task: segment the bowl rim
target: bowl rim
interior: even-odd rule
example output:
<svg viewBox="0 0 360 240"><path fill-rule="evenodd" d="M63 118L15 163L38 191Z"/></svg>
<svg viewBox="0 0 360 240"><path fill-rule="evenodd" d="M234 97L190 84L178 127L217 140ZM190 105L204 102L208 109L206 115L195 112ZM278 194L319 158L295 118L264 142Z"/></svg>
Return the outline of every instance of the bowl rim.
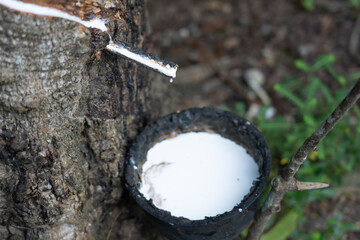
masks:
<svg viewBox="0 0 360 240"><path fill-rule="evenodd" d="M248 208L260 198L268 180L271 167L271 156L269 147L262 133L252 124L246 119L231 112L207 107L205 108L192 108L183 110L179 112L174 112L159 118L144 128L132 144L128 155L128 159L125 163L125 184L130 194L141 207L152 216L160 220L168 223L172 225L185 226L200 226L222 222L236 215L246 215ZM174 116L180 116L185 115L185 118L190 118L196 114L204 114L221 115L228 119L232 119L239 122L240 126L244 126L253 133L264 148L263 164L259 168L260 176L256 184L254 184L248 195L245 195L241 202L238 204L230 211L203 219L199 220L193 220L181 217L172 216L168 211L157 208L152 202L152 200L147 200L139 190L137 184L133 184L134 175L138 175L137 167L134 168L135 164L137 166L139 160L134 157L134 153L139 150L139 139L144 135L152 131L152 128L159 127L159 122L168 121L172 121ZM205 131L200 129L198 132Z"/></svg>

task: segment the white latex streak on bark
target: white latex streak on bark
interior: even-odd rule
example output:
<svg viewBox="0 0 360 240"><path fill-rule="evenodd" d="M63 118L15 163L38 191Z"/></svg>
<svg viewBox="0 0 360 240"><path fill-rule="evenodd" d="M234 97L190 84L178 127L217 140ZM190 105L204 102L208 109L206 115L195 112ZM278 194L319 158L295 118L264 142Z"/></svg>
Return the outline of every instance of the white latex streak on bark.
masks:
<svg viewBox="0 0 360 240"><path fill-rule="evenodd" d="M66 19L75 22L79 23L85 26L85 27L98 29L102 31L107 31L106 25L106 21L102 19L96 18L92 20L88 21L83 20L78 17L74 16L60 10L48 7L38 5L31 3L27 3L16 0L0 0L0 5L2 5L13 10L36 15L51 17L56 17Z"/></svg>
<svg viewBox="0 0 360 240"><path fill-rule="evenodd" d="M79 23L88 28L98 29L104 32L109 32L106 26L107 20L96 18L89 21L82 20L78 17L56 9L48 7L38 5L31 3L27 3L17 0L0 0L0 5L1 5L13 10L36 15L48 17L56 17L61 18L75 22ZM144 65L154 70L172 78L176 78L177 65L171 66L163 63L166 61L154 59L149 56L141 54L141 50L135 51L131 51L125 47L115 43L111 39L109 43L105 48L113 52L118 53L134 61Z"/></svg>

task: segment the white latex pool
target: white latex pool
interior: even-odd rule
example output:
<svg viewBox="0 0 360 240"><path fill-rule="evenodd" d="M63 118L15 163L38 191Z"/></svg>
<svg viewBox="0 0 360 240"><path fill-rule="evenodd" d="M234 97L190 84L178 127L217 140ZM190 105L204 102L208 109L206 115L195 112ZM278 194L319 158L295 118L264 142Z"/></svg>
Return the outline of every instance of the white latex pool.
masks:
<svg viewBox="0 0 360 240"><path fill-rule="evenodd" d="M248 154L245 148L231 140L225 138L218 134L203 132L191 132L177 135L176 137L164 140L154 145L147 153L147 159L142 168L142 173L141 177L142 183L140 191L147 200L152 199L155 206L159 208L170 212L172 216L183 217L193 220L201 220L207 217L212 217L232 210L249 192L254 182L259 176L259 169L252 156Z"/></svg>

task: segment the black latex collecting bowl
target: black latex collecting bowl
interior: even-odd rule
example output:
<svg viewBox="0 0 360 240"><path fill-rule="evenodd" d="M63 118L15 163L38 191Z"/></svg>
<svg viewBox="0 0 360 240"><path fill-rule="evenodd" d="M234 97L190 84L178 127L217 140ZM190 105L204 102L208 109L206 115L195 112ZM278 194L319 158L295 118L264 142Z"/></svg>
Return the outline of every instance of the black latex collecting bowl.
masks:
<svg viewBox="0 0 360 240"><path fill-rule="evenodd" d="M130 152L125 171L126 185L131 195L142 208L148 213L153 224L166 236L171 240L216 239L223 240L232 238L239 234L249 223L254 215L258 207L261 194L267 182L271 166L270 151L267 142L259 130L245 119L229 112L208 108L194 108L171 114L160 118L152 124L147 126L138 136L131 147ZM246 195L242 201L230 211L213 217L209 217L202 220L191 220L181 217L174 217L168 212L158 208L153 204L151 200L147 200L139 191L141 180L140 178L143 164L145 163L148 150L152 148L155 144L176 135L188 132L207 132L216 133L226 138L231 140L244 147L253 158L259 167L259 179L255 182L248 195Z"/></svg>

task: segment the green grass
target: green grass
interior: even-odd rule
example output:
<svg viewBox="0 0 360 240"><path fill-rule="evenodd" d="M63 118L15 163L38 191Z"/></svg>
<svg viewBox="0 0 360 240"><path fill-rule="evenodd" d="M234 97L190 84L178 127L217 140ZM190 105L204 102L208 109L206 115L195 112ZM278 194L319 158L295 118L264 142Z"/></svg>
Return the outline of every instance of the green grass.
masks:
<svg viewBox="0 0 360 240"><path fill-rule="evenodd" d="M300 7L306 11L312 11L316 9L316 1L314 0L298 0L298 3ZM349 7L355 10L358 10L360 7L360 0L346 0L347 3Z"/></svg>
<svg viewBox="0 0 360 240"><path fill-rule="evenodd" d="M341 213L339 213L334 217L333 217L326 219L325 224L325 229L322 231L316 231L311 233L307 233L296 231L292 233L292 237L295 239L299 239L320 240L326 239L329 240L335 240L344 239L344 237L347 231L359 231L358 227L353 223L348 222L343 220L343 217Z"/></svg>
<svg viewBox="0 0 360 240"><path fill-rule="evenodd" d="M353 8L358 9L360 8L360 0L348 0L349 5Z"/></svg>
<svg viewBox="0 0 360 240"><path fill-rule="evenodd" d="M286 76L281 83L275 85L274 90L286 101L292 105L292 115L286 118L282 113L271 119L265 119L265 113L269 106L263 106L258 115L252 122L262 131L269 144L273 159L273 168L270 176L275 176L278 169L289 161L292 156L303 143L329 115L342 100L360 76L360 72L347 76L343 76L339 74L334 66L335 58L332 54L326 54L319 57L311 64L301 60L295 60L294 67L298 69L300 77ZM299 180L306 181L328 182L332 186L327 189L311 191L291 192L287 194L284 201L285 207L297 213L296 222L304 221L303 211L305 204L319 199L330 198L336 194L335 187L340 186L343 176L359 168L358 157L360 153L359 143L360 139L360 125L358 121L360 117L360 110L358 106L354 106L319 145L319 151L310 153L308 158L300 169L296 176ZM246 103L239 102L233 107L233 111L240 115L244 116L246 111ZM340 233L349 229L349 225L345 224L336 226ZM326 239L327 234L319 236L324 238L317 238L318 233L313 233L309 239ZM331 78L331 82L332 90L327 84ZM275 222L273 229L277 227ZM327 81L322 80L326 77Z"/></svg>

